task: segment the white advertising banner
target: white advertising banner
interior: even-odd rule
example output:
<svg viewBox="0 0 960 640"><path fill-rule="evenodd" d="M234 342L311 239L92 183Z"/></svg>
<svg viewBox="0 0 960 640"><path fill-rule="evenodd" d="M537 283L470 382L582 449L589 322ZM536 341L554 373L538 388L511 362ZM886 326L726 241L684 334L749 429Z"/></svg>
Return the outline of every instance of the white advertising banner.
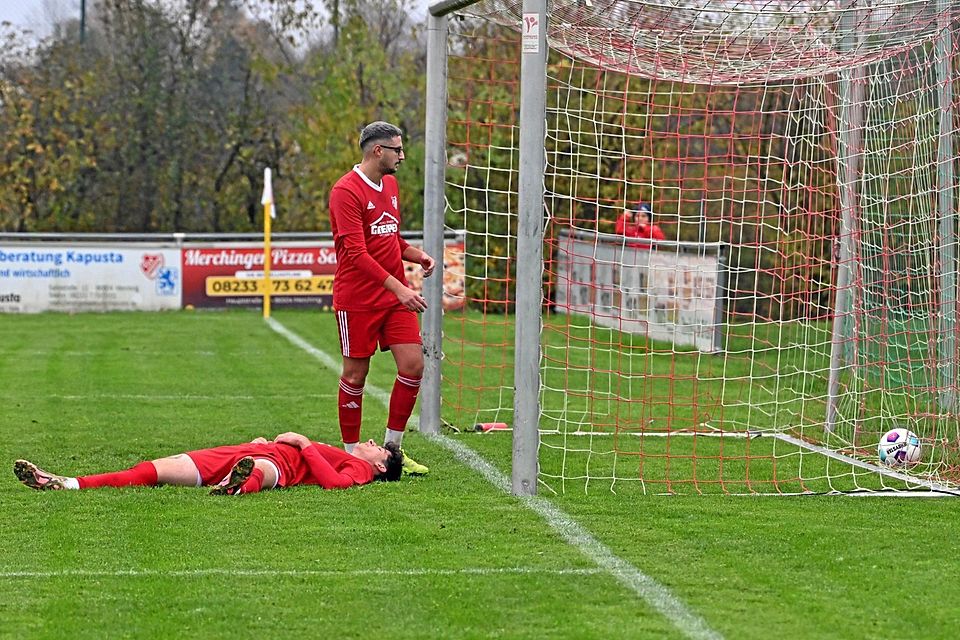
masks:
<svg viewBox="0 0 960 640"><path fill-rule="evenodd" d="M0 313L35 313L45 311L81 312L86 311L151 310L178 309L181 305L180 249L147 246L71 243L21 243L0 244Z"/></svg>
<svg viewBox="0 0 960 640"><path fill-rule="evenodd" d="M721 348L722 273L718 247L712 246L712 255L706 253L706 247L681 243L660 243L653 249L646 243L639 246L621 238L578 231L574 234L563 233L559 236L557 253L556 312L589 316L593 323L629 333L644 334L652 339L693 346L702 351L711 352ZM684 251L696 248L696 253Z"/></svg>

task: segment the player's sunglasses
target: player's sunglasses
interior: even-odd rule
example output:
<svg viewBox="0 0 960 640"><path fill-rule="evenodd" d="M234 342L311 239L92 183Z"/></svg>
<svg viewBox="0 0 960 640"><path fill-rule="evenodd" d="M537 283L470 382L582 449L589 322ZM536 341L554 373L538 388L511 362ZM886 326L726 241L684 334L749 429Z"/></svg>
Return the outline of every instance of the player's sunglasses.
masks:
<svg viewBox="0 0 960 640"><path fill-rule="evenodd" d="M382 145L378 145L383 148L390 149L399 154L402 154L404 150L402 146L396 146Z"/></svg>

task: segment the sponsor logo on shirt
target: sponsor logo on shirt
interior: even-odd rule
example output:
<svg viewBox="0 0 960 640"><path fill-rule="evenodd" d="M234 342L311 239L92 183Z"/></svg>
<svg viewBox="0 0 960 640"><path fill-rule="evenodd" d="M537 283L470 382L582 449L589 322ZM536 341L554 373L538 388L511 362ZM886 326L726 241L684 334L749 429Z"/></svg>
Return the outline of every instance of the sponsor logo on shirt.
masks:
<svg viewBox="0 0 960 640"><path fill-rule="evenodd" d="M385 235L398 233L399 229L398 219L387 213L385 211L377 220L370 224L370 231L371 235Z"/></svg>
<svg viewBox="0 0 960 640"><path fill-rule="evenodd" d="M368 201L368 203L366 209L369 210L374 209L375 207L375 205L371 202L373 201Z"/></svg>
<svg viewBox="0 0 960 640"><path fill-rule="evenodd" d="M391 203L395 211L398 209L398 205L397 196L393 195L395 196L391 196Z"/></svg>

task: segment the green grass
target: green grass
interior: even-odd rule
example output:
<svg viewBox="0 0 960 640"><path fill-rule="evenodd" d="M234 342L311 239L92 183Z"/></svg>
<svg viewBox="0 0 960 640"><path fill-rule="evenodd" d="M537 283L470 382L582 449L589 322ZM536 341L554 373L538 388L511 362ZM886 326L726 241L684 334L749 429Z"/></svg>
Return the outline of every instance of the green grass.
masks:
<svg viewBox="0 0 960 640"><path fill-rule="evenodd" d="M295 429L334 444L338 439L334 406L337 375L269 329L256 314L245 311L216 313L0 316L0 452L8 470L0 488L0 638L198 637L573 638L682 638L670 620L568 543L522 502L502 493L436 443L411 432L404 445L432 470L426 478L332 492L304 487L236 498L211 498L202 490L169 487L56 493L35 493L18 484L8 469L17 457L26 457L51 470L70 474L97 472L176 452ZM643 496L620 484L611 492L599 482L545 498L622 559L663 585L717 633L729 638L948 638L960 624L958 572L960 502L950 499L811 497ZM280 311L279 322L336 358L338 344L332 315ZM511 455L507 433L455 436L508 475ZM363 436L381 437L386 411L368 394ZM395 374L389 356L377 356L368 383L388 390Z"/></svg>
<svg viewBox="0 0 960 640"><path fill-rule="evenodd" d="M785 493L908 487L903 482L878 479L875 473L833 464L828 474L820 454L803 454L794 446L733 439L719 445L715 438L636 438L637 434L686 430L769 433L784 433L877 463L876 444L887 429L907 425L924 439L924 460L909 473L917 478L957 482L957 419L940 405L930 383L920 388L878 385L875 367L848 368L839 375L838 422L829 440L825 433L831 329L830 322L741 323L728 326L724 352L709 354L590 324L583 315L544 315L540 429L556 433L565 446L541 456L541 470L556 491L577 489L575 480L582 477L584 486L608 479L624 488L643 479L647 490L677 492ZM462 431L477 422L498 421L512 423L514 388L513 317L469 312L447 315L444 330L444 420ZM565 439L569 432L613 433L618 437ZM721 446L726 464L709 460Z"/></svg>
<svg viewBox="0 0 960 640"><path fill-rule="evenodd" d="M805 422L823 424L823 403L812 412L806 397L826 395L830 332L827 323L742 324L730 326L726 353L704 354L694 349L653 342L646 338L592 325L582 316L552 315L544 318L543 384L553 392L542 395L543 428L566 430L563 423L580 420L594 428L617 425L621 429L654 423L654 430L692 428L723 411L725 422L743 428L765 428L794 425L799 414ZM469 425L476 415L497 406L508 423L513 402L503 403L503 389L513 386L513 316L484 316L474 311L448 315L445 330L445 378L451 382L444 393L451 408L449 420L458 426ZM776 415L756 417L756 407L773 407Z"/></svg>

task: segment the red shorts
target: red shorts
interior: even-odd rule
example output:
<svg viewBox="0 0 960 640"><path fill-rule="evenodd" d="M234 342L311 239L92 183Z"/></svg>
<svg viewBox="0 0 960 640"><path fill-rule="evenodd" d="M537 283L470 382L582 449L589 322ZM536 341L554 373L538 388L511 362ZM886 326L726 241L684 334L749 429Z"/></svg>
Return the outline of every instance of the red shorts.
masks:
<svg viewBox="0 0 960 640"><path fill-rule="evenodd" d="M269 461L277 468L278 475L282 475L283 462L278 455L267 446L250 443L235 445L230 445L192 451L186 453L193 461L199 472L201 485L208 486L216 485L228 476L233 466L242 458L248 456Z"/></svg>
<svg viewBox="0 0 960 640"><path fill-rule="evenodd" d="M388 309L371 311L336 311L342 356L353 358L368 358L374 354L378 345L383 352L391 346L398 344L422 344L417 314L413 311L402 307L392 307Z"/></svg>

